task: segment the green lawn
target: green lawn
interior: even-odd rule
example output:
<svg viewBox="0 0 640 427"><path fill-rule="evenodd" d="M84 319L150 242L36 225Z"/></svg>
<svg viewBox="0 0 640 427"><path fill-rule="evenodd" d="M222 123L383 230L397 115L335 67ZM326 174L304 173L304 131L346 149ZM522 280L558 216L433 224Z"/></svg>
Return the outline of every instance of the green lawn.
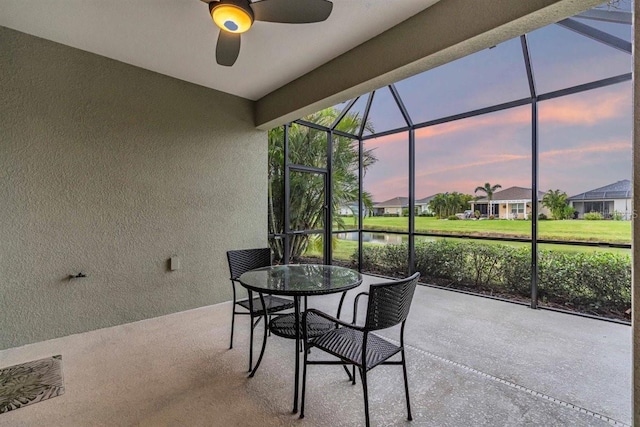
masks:
<svg viewBox="0 0 640 427"><path fill-rule="evenodd" d="M585 242L631 243L631 221L620 221L602 220L598 221L576 220L567 220L561 221L545 220L539 222L538 238L543 239ZM514 237L529 238L531 234L531 222L522 220L443 220L427 217L417 217L415 226L416 232L435 233L470 236L505 237ZM408 217L366 217L364 221L364 229L370 231L408 231ZM583 252L604 251L630 254L630 249L583 246L540 244L540 249ZM334 259L348 260L357 249L357 241L339 240L334 244ZM529 243L507 242L483 240L486 244L530 245ZM353 226L352 218L344 218L345 225L348 229ZM307 251L306 256L321 256L321 252ZM365 245L374 245L378 243L365 243Z"/></svg>
<svg viewBox="0 0 640 427"><path fill-rule="evenodd" d="M631 250L622 248L614 248L587 246L564 245L552 244L538 244L540 250L550 250L568 252L599 252L603 251L622 254L631 254ZM357 251L358 245L358 241L344 240L336 240L334 243L333 254L333 258L340 260L350 260L353 254ZM519 242L511 242L488 240L476 240L476 242L486 244L500 244L514 246L526 246L531 243ZM320 258L322 257L322 252L313 250L307 250L305 255ZM379 245L381 243L368 243L366 242L362 245L367 246ZM424 239L431 240L439 238L424 237Z"/></svg>
<svg viewBox="0 0 640 427"><path fill-rule="evenodd" d="M566 220L562 221L547 220L539 222L538 239L619 243L631 243L631 221L620 221L602 220L598 221L576 220ZM521 237L528 238L531 234L531 221L519 220L443 220L426 217L416 217L415 232L454 234L473 236L508 237ZM364 221L364 229L375 231L408 231L408 218L402 217L366 217ZM345 224L349 227L350 219L345 218Z"/></svg>

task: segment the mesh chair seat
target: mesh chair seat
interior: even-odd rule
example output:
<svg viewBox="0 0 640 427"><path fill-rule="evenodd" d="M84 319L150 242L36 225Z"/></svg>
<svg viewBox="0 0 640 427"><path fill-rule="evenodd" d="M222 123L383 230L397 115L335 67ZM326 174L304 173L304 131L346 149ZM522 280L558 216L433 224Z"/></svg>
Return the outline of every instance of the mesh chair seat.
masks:
<svg viewBox="0 0 640 427"><path fill-rule="evenodd" d="M340 328L328 332L323 335L311 340L312 345L349 363L356 364L362 364L363 332L347 328ZM394 344L377 335L370 333L367 337L366 370L369 370L390 358L401 350L401 347Z"/></svg>
<svg viewBox="0 0 640 427"><path fill-rule="evenodd" d="M289 309L294 307L294 303L292 300L274 296L266 295L264 297L265 303L267 307L267 311L269 314L275 312L284 310ZM260 316L264 315L264 309L260 297L253 297L253 306L254 314ZM238 301L237 304L249 310L251 302L248 298L247 300Z"/></svg>
<svg viewBox="0 0 640 427"><path fill-rule="evenodd" d="M289 314L281 315L273 318L270 323L269 328L271 332L275 335L286 338L295 339L296 335L295 314L291 313ZM335 323L328 320L313 313L309 313L307 324L307 333L309 337L316 337L328 332L336 327ZM299 329L299 336L302 337L302 329ZM300 322L302 319L302 315L300 315Z"/></svg>

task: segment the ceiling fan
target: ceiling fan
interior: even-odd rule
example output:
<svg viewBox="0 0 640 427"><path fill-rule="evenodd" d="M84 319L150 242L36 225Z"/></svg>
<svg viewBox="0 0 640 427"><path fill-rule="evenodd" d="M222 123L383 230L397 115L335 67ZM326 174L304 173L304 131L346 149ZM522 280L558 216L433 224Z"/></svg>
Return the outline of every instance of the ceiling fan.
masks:
<svg viewBox="0 0 640 427"><path fill-rule="evenodd" d="M311 23L325 21L331 13L333 5L331 1L325 0L261 0L252 2L248 0L201 0L209 5L209 12L214 22L220 29L216 50L216 60L218 64L225 66L232 66L237 59L240 49L240 35L250 29L254 21L262 21L278 23Z"/></svg>

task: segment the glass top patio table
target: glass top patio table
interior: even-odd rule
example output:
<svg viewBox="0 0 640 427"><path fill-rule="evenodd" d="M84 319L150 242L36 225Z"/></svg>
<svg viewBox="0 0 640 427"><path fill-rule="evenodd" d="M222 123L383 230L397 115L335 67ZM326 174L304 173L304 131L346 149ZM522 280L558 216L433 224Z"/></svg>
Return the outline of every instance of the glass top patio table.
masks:
<svg viewBox="0 0 640 427"><path fill-rule="evenodd" d="M362 281L362 276L356 271L343 267L328 265L305 264L303 265L284 265L260 268L246 272L240 276L239 280L243 286L253 291L267 294L295 296L307 296L328 294L345 291L357 287Z"/></svg>
<svg viewBox="0 0 640 427"><path fill-rule="evenodd" d="M244 273L237 280L250 291L258 292L262 300L264 294L292 296L294 301L294 313L277 316L269 323L266 310L264 314L265 325L269 324L269 328L265 327L262 348L257 362L249 376L253 377L261 362L266 344L267 332L270 328L274 334L287 338L295 339L296 346L293 414L298 411L298 393L300 369L299 357L301 349L301 318L300 301L301 297L320 295L343 292L338 309L338 316L347 291L356 287L362 283L362 276L356 271L338 266L310 264L284 265L259 268ZM334 327L334 324L322 318L317 319L308 319L308 327L320 332Z"/></svg>

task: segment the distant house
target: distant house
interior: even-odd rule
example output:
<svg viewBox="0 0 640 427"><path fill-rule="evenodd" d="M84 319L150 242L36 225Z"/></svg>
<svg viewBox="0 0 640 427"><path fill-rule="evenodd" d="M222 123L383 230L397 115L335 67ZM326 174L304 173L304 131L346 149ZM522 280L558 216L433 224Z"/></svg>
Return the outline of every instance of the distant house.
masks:
<svg viewBox="0 0 640 427"><path fill-rule="evenodd" d="M435 194L424 198L415 200L416 213L419 215L422 214L428 213L432 213L431 209L429 207L429 203L435 196Z"/></svg>
<svg viewBox="0 0 640 427"><path fill-rule="evenodd" d="M348 202L340 205L339 209L338 214L342 216L359 216L358 204L357 200L352 202ZM369 209L363 204L362 209L365 217L369 215Z"/></svg>
<svg viewBox="0 0 640 427"><path fill-rule="evenodd" d="M374 211L374 215L379 216L386 214L389 215L395 215L402 216L402 209L408 207L408 197L396 197L373 205Z"/></svg>
<svg viewBox="0 0 640 427"><path fill-rule="evenodd" d="M373 216L392 215L396 215L401 216L404 208L406 210L409 206L409 197L394 197L394 198L381 202L373 204ZM415 206L416 214L430 213L431 211L428 205L430 201L435 195L415 200Z"/></svg>
<svg viewBox="0 0 640 427"><path fill-rule="evenodd" d="M350 202L340 205L339 209L338 214L342 216L346 216L357 215L358 213L358 206L357 202Z"/></svg>
<svg viewBox="0 0 640 427"><path fill-rule="evenodd" d="M353 210L352 210L350 205L341 205L339 208L338 214L342 216L346 216L353 215ZM357 209L357 204L356 207Z"/></svg>
<svg viewBox="0 0 640 427"><path fill-rule="evenodd" d="M514 186L494 193L491 201L493 214L496 218L507 219L528 219L531 213L532 204L532 191L530 188L516 187ZM489 211L489 202L487 197L471 202L471 209L480 211L481 215L487 216ZM549 210L541 205L541 200L545 193L539 190L538 195L538 213L542 213L548 216L550 215Z"/></svg>
<svg viewBox="0 0 640 427"><path fill-rule="evenodd" d="M382 216L384 213L384 207L378 207L380 204L380 202L375 202L374 200L371 212L371 216Z"/></svg>
<svg viewBox="0 0 640 427"><path fill-rule="evenodd" d="M585 213L594 212L599 212L606 218L610 218L614 212L619 213L624 220L631 220L633 211L632 202L631 184L630 180L623 180L579 194L568 198L569 202L578 213L578 218L583 218Z"/></svg>

